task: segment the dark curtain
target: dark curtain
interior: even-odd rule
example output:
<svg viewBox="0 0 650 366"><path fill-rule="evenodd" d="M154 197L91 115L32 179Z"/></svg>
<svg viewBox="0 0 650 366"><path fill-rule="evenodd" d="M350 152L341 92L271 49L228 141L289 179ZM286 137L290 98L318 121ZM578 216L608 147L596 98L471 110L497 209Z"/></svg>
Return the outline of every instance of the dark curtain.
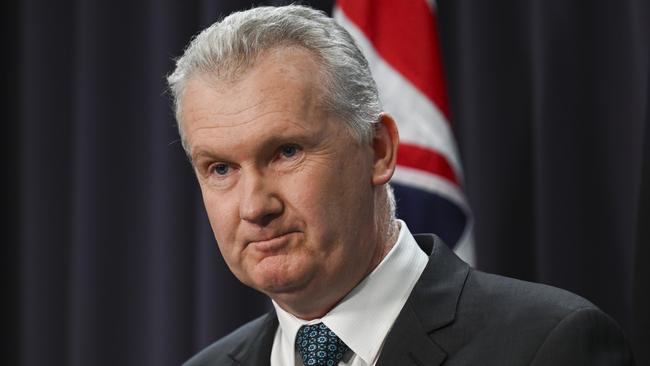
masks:
<svg viewBox="0 0 650 366"><path fill-rule="evenodd" d="M191 169L180 147L164 81L191 35L231 11L250 7L252 2L207 0L167 1L28 0L2 3L3 78L5 187L5 239L2 252L6 310L2 316L11 340L3 344L3 365L178 365L199 349L268 309L268 301L236 282L221 259L214 242ZM560 286L587 297L618 320L630 338L648 345L650 210L650 144L648 140L648 5L646 1L514 0L440 0L438 11L454 125L465 165L466 189L475 214L479 267L484 270ZM333 1L310 1L313 6L330 11ZM647 357L647 347L637 347L637 357ZM259 4L279 4L285 1L255 1Z"/></svg>
<svg viewBox="0 0 650 366"><path fill-rule="evenodd" d="M650 277L643 270L649 260L647 227L650 223L647 205L648 175L648 113L650 6L646 0L597 1L519 0L488 2L469 0L439 1L440 23L454 120L467 176L466 187L475 216L478 266L484 270L562 287L586 297L616 319L631 337L648 331L647 308L637 308L639 319L634 319L634 299L647 301L650 290ZM650 364L646 343L636 351L643 364ZM645 191L646 207L639 207L641 188ZM646 164L645 179L641 179L643 160ZM644 133L647 149L644 158Z"/></svg>

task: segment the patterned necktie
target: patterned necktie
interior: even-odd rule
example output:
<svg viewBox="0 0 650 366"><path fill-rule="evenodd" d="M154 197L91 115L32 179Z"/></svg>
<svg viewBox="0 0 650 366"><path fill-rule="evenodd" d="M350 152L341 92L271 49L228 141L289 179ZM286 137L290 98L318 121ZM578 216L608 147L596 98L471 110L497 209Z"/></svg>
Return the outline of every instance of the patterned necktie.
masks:
<svg viewBox="0 0 650 366"><path fill-rule="evenodd" d="M349 347L343 343L335 333L322 323L311 325L305 325L300 328L296 337L296 348L300 355L305 366L336 366L349 349Z"/></svg>

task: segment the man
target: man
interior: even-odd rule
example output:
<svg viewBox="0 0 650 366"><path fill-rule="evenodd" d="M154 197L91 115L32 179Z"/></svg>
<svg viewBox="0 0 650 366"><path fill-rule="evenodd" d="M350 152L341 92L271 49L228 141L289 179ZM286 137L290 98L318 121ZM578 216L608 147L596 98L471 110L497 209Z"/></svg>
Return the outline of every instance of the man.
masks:
<svg viewBox="0 0 650 366"><path fill-rule="evenodd" d="M381 109L375 85L366 61L348 34L324 14L300 5L275 8L265 7L233 14L205 30L192 41L169 78L182 140L196 172L211 225L223 258L238 279L272 298L274 311L240 328L187 361L187 365L541 365L629 365L633 363L626 341L614 322L589 302L562 290L481 273L461 261L434 235L412 236L406 223L395 219L395 203L388 184L395 167L398 133L395 121Z"/></svg>

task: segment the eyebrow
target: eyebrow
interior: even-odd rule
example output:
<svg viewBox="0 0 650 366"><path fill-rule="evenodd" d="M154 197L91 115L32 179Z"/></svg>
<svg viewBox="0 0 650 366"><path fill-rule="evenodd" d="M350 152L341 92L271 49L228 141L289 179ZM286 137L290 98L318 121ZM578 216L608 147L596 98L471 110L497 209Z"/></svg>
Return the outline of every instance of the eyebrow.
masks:
<svg viewBox="0 0 650 366"><path fill-rule="evenodd" d="M203 157L213 157L213 153L212 155L209 151L202 149L198 149L190 154L190 161L194 162L194 161L198 160Z"/></svg>

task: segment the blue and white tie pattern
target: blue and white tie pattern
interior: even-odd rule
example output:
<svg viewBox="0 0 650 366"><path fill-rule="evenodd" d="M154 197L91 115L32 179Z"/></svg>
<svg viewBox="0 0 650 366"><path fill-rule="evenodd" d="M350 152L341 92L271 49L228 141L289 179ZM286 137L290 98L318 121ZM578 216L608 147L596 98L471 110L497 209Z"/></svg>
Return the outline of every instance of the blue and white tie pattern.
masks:
<svg viewBox="0 0 650 366"><path fill-rule="evenodd" d="M304 366L336 366L350 348L342 342L338 336L322 323L311 325L305 325L300 328L296 337L296 348L302 359Z"/></svg>

